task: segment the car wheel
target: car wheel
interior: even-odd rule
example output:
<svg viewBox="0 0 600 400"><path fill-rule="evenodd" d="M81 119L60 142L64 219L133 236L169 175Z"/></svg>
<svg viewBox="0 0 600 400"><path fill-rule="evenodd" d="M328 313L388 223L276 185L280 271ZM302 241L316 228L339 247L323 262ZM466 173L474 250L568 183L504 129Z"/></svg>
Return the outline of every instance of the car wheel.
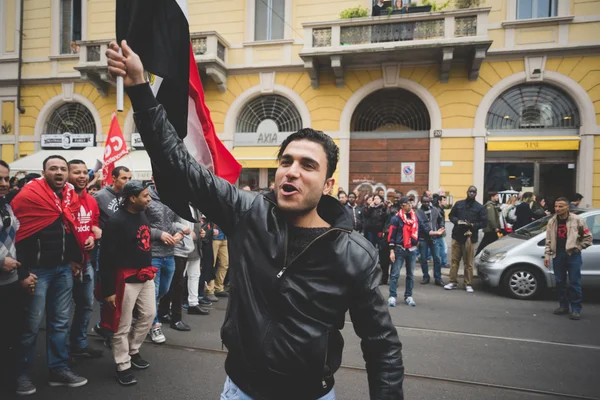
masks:
<svg viewBox="0 0 600 400"><path fill-rule="evenodd" d="M541 274L533 267L525 265L510 268L506 273L503 280L503 287L509 296L517 299L526 300L535 298L543 292L544 284Z"/></svg>

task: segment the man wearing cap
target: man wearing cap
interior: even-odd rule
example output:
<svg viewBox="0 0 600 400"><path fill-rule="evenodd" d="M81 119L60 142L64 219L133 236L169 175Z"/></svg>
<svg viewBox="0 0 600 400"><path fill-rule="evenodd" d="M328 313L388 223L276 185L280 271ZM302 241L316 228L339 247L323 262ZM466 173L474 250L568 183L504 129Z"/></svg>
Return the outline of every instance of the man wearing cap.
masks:
<svg viewBox="0 0 600 400"><path fill-rule="evenodd" d="M454 225L452 232L452 262L450 274L450 282L443 287L447 290L452 290L458 288L458 270L462 258L464 265L464 274L465 290L469 293L473 293L472 282L473 274L474 245L478 240L478 230L486 227L488 222L486 211L483 205L476 201L477 191L477 187L469 186L467 193L467 199L456 202L451 211L449 216L451 221Z"/></svg>
<svg viewBox="0 0 600 400"><path fill-rule="evenodd" d="M149 363L141 357L139 350L149 330L156 312L154 277L157 269L152 267L150 226L145 212L151 199L148 191L140 181L130 181L123 187L121 204L117 212L106 222L102 239L100 263L101 291L104 302L102 319L108 329L114 333L112 341L112 351L117 367L117 381L125 386L137 384L135 376L131 372L131 368L144 369L149 368ZM134 307L136 311L136 323L132 326Z"/></svg>

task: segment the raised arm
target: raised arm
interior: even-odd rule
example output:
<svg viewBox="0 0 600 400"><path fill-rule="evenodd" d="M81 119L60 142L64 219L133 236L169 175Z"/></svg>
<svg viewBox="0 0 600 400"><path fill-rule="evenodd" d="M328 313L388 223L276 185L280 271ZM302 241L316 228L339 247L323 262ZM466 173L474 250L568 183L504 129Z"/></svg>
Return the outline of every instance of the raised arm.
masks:
<svg viewBox="0 0 600 400"><path fill-rule="evenodd" d="M171 182L181 190L180 196L221 226L226 233L231 232L241 217L251 206L257 195L256 193L237 190L235 186L216 176L209 170L198 163L189 153L170 122L164 109L156 100L144 77L143 66L138 56L123 42L123 56L118 54L119 46L112 41L106 53L111 74L124 77L124 82L135 112L134 116L135 122L154 167L161 172L163 176L169 176Z"/></svg>

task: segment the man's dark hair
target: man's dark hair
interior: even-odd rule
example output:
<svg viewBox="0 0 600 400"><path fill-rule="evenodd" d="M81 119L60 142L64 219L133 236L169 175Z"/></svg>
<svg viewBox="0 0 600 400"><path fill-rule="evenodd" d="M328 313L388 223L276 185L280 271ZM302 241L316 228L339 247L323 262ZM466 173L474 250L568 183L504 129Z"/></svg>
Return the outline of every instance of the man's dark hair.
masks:
<svg viewBox="0 0 600 400"><path fill-rule="evenodd" d="M7 162L3 161L5 160L0 160L0 166L4 167L8 169L10 172L10 167Z"/></svg>
<svg viewBox="0 0 600 400"><path fill-rule="evenodd" d="M342 194L347 196L345 197L348 197L348 194L344 191L340 191L337 193L338 199Z"/></svg>
<svg viewBox="0 0 600 400"><path fill-rule="evenodd" d="M67 162L67 160L63 157L59 155L49 155L43 162L43 169L45 172L47 162L52 159L58 159L63 160L66 164Z"/></svg>
<svg viewBox="0 0 600 400"><path fill-rule="evenodd" d="M499 193L496 191L491 191L489 192L488 193L488 194L490 198L497 195Z"/></svg>
<svg viewBox="0 0 600 400"><path fill-rule="evenodd" d="M115 168L114 168L112 172L112 177L114 178L118 178L120 174L121 171L128 172L130 172L129 168L128 168L124 166L119 166Z"/></svg>
<svg viewBox="0 0 600 400"><path fill-rule="evenodd" d="M312 141L321 145L326 153L327 163L327 169L326 178L328 179L332 177L337 167L339 156L339 149L331 137L321 131L317 131L310 128L304 128L288 136L282 143L278 152L277 159L280 160L283 155L286 148L292 141L305 140Z"/></svg>
<svg viewBox="0 0 600 400"><path fill-rule="evenodd" d="M73 159L68 162L69 169L71 165L86 165L86 164L83 160L77 159Z"/></svg>
<svg viewBox="0 0 600 400"><path fill-rule="evenodd" d="M579 201L583 199L585 197L579 193L576 193L574 196L574 200L577 201Z"/></svg>
<svg viewBox="0 0 600 400"><path fill-rule="evenodd" d="M566 202L564 203L569 204L569 200L565 197L560 197L554 201L556 202L554 203L561 202Z"/></svg>
<svg viewBox="0 0 600 400"><path fill-rule="evenodd" d="M349 192L351 193L347 194L347 197L354 196L356 198L357 198L356 194L354 192ZM339 197L339 192L338 195Z"/></svg>
<svg viewBox="0 0 600 400"><path fill-rule="evenodd" d="M431 202L432 200L429 196L425 195L424 194L421 198L421 202L425 201L425 198L426 200Z"/></svg>

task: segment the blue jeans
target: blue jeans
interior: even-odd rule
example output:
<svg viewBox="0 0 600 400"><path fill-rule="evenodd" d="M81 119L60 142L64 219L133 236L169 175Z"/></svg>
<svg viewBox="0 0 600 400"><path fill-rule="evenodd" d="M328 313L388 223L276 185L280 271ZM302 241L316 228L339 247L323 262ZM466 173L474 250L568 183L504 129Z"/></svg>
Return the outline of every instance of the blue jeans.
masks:
<svg viewBox="0 0 600 400"><path fill-rule="evenodd" d="M93 309L94 299L94 269L89 261L83 273L82 280L74 278L73 296L75 304L74 316L71 325L70 343L72 349L85 349L88 345L87 331Z"/></svg>
<svg viewBox="0 0 600 400"><path fill-rule="evenodd" d="M228 377L227 377L224 385L224 389L220 397L220 400L253 400L252 398L240 390L240 388ZM336 400L334 389L330 390L332 391L316 400Z"/></svg>
<svg viewBox="0 0 600 400"><path fill-rule="evenodd" d="M391 271L389 285L389 289L390 297L397 298L397 292L398 280L400 276L400 271L404 263L406 263L406 270L407 272L404 298L411 297L414 285L414 267L415 267L417 251L411 251L400 248L395 248L395 261L392 266Z"/></svg>
<svg viewBox="0 0 600 400"><path fill-rule="evenodd" d="M419 241L420 262L423 275L423 279L431 279L428 270L427 255L430 251L434 262L434 280L438 281L442 280L441 269L441 260L439 256L438 249L439 245L436 244L437 241L441 241L441 238L434 238L431 243L424 240Z"/></svg>
<svg viewBox="0 0 600 400"><path fill-rule="evenodd" d="M448 265L447 260L447 246L446 239L445 237L441 237L436 240L434 240L434 244L437 248L438 255L440 259L440 265L443 266Z"/></svg>
<svg viewBox="0 0 600 400"><path fill-rule="evenodd" d="M175 271L175 266L174 256L168 257L152 257L152 266L158 269L154 280L156 293L156 309L158 310L160 300L169 290ZM158 314L157 312L154 320L154 324L159 324Z"/></svg>
<svg viewBox="0 0 600 400"><path fill-rule="evenodd" d="M17 371L18 375L28 374L35 359L36 351L36 341L41 323L44 316L44 311L47 312L46 324L47 328L46 334L47 362L50 369L58 370L68 368L69 355L67 345L69 321L73 291L73 277L70 265L61 265L56 267L30 269L30 272L36 275L38 280L35 290L25 301L23 332L20 339L18 352Z"/></svg>
<svg viewBox="0 0 600 400"><path fill-rule="evenodd" d="M569 309L569 304L572 312L581 312L582 306L581 270L582 264L582 256L580 252L575 252L569 255L565 252L557 252L556 256L553 260L553 267L560 307ZM571 286L567 289L567 275Z"/></svg>

